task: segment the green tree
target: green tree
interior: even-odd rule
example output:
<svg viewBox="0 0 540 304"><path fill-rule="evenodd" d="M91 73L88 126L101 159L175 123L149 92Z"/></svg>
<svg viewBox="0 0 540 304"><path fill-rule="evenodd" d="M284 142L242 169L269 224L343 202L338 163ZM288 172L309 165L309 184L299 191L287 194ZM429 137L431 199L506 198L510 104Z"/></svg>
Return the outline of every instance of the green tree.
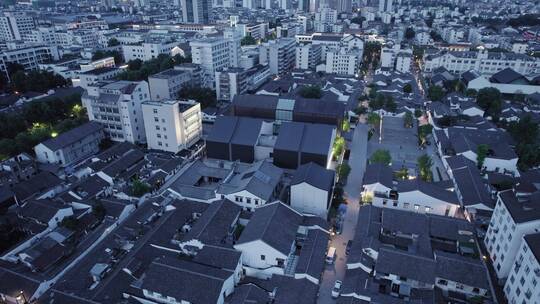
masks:
<svg viewBox="0 0 540 304"><path fill-rule="evenodd" d="M429 87L428 92L428 98L433 101L440 101L444 96L444 92L442 88L438 86L434 85L433 85Z"/></svg>
<svg viewBox="0 0 540 304"><path fill-rule="evenodd" d="M108 40L108 47L110 47L119 46L120 44L120 43L116 38L112 38Z"/></svg>
<svg viewBox="0 0 540 304"><path fill-rule="evenodd" d="M391 95L387 95L385 100L384 107L383 107L385 111L395 113L397 110L397 105L394 99Z"/></svg>
<svg viewBox="0 0 540 304"><path fill-rule="evenodd" d="M534 121L530 115L527 115L517 122L511 122L507 129L517 144L516 145L516 152L519 157L519 167L523 170L540 165L540 146L539 142L540 132L539 124Z"/></svg>
<svg viewBox="0 0 540 304"><path fill-rule="evenodd" d="M149 185L143 182L138 179L135 179L132 184L132 194L136 197L141 197L145 194L149 192L150 192L151 189Z"/></svg>
<svg viewBox="0 0 540 304"><path fill-rule="evenodd" d="M413 28L412 27L408 27L406 30L404 35L407 40L410 40L414 38L415 36L415 32Z"/></svg>
<svg viewBox="0 0 540 304"><path fill-rule="evenodd" d="M420 118L423 114L423 111L419 109L415 109L414 114L414 115L416 118Z"/></svg>
<svg viewBox="0 0 540 304"><path fill-rule="evenodd" d="M216 105L217 101L216 92L212 90L207 88L199 87L186 86L179 91L179 95L181 98L194 100L200 103L202 108L212 107Z"/></svg>
<svg viewBox="0 0 540 304"><path fill-rule="evenodd" d="M371 155L370 160L369 159L370 164L378 163L386 165L390 165L392 161L392 160L389 150L380 149L378 150L377 150Z"/></svg>
<svg viewBox="0 0 540 304"><path fill-rule="evenodd" d="M381 118L377 113L372 113L368 114L367 122L374 128L375 128L379 125Z"/></svg>
<svg viewBox="0 0 540 304"><path fill-rule="evenodd" d="M476 150L477 158L477 167L482 170L485 159L487 156L489 150L489 146L485 144L481 144L477 146L477 152Z"/></svg>
<svg viewBox="0 0 540 304"><path fill-rule="evenodd" d="M241 44L242 46L249 45L254 45L258 42L252 36L248 35L241 39Z"/></svg>
<svg viewBox="0 0 540 304"><path fill-rule="evenodd" d="M500 92L498 89L489 87L491 88L484 88L479 90L477 96L476 100L479 107L480 107L485 111L487 115L491 116L494 120L498 120L498 116L499 117L502 110L502 97Z"/></svg>
<svg viewBox="0 0 540 304"><path fill-rule="evenodd" d="M344 152L346 143L344 138L340 136L337 136L335 139L333 146L333 156L336 161L343 153Z"/></svg>
<svg viewBox="0 0 540 304"><path fill-rule="evenodd" d="M355 17L351 19L351 23L353 23L357 24L362 25L362 22L365 21L365 17L361 17L361 16L359 17Z"/></svg>
<svg viewBox="0 0 540 304"><path fill-rule="evenodd" d="M465 93L467 97L476 97L478 92L476 91L478 90L472 89L467 89Z"/></svg>
<svg viewBox="0 0 540 304"><path fill-rule="evenodd" d="M405 84L403 88L403 92L408 94L412 93L412 85L410 83L406 83L408 84Z"/></svg>
<svg viewBox="0 0 540 304"><path fill-rule="evenodd" d="M350 129L350 123L348 119L344 119L342 123L342 131L344 132L348 132Z"/></svg>
<svg viewBox="0 0 540 304"><path fill-rule="evenodd" d="M424 154L417 159L418 167L419 171L419 175L421 179L428 182L432 181L432 173L431 169L433 165L433 162L431 158L426 154Z"/></svg>
<svg viewBox="0 0 540 304"><path fill-rule="evenodd" d="M408 179L408 169L404 167L401 168L401 169L395 172L395 176L397 179L404 180Z"/></svg>
<svg viewBox="0 0 540 304"><path fill-rule="evenodd" d="M358 107L354 109L354 113L358 115L365 114L367 113L367 108L363 106L358 106Z"/></svg>
<svg viewBox="0 0 540 304"><path fill-rule="evenodd" d="M347 163L343 163L339 165L338 165L336 169L336 173L337 171L339 181L345 181L349 175L351 170L351 168Z"/></svg>
<svg viewBox="0 0 540 304"><path fill-rule="evenodd" d="M414 119L412 113L408 111L407 111L404 116L404 127L407 128L412 128L414 123Z"/></svg>
<svg viewBox="0 0 540 304"><path fill-rule="evenodd" d="M427 125L418 126L418 133L419 145L421 146L425 145L427 141L427 137L431 134L433 127L429 124L425 124Z"/></svg>
<svg viewBox="0 0 540 304"><path fill-rule="evenodd" d="M301 88L299 93L301 97L312 99L320 99L322 96L322 91L319 85L309 85Z"/></svg>
<svg viewBox="0 0 540 304"><path fill-rule="evenodd" d="M376 97L369 102L369 105L371 109L375 111L378 110L382 109L385 105L386 101L386 96L381 93L377 93Z"/></svg>

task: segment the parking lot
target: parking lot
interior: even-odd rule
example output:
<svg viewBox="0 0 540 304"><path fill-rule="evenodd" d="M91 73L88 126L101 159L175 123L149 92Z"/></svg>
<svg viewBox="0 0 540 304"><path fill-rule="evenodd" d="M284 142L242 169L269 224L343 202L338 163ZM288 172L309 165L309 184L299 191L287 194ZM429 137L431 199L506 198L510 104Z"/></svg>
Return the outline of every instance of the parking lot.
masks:
<svg viewBox="0 0 540 304"><path fill-rule="evenodd" d="M416 126L412 128L404 128L403 118L397 117L391 117L385 116L382 120L382 135L381 142L379 142L379 130L376 130L376 132L368 143L368 155L370 156L375 151L379 149L384 149L389 151L392 157L392 167L395 171L401 169L403 166L414 169L416 168L417 158L425 152L418 148L418 141L417 137Z"/></svg>

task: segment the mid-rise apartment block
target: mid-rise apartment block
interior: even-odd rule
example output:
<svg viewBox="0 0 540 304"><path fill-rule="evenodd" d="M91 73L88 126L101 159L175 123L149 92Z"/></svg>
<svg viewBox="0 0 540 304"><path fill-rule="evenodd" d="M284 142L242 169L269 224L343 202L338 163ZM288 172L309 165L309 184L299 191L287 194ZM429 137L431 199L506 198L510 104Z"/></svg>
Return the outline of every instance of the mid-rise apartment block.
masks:
<svg viewBox="0 0 540 304"><path fill-rule="evenodd" d="M511 270L508 279L505 284L504 291L509 303L513 304L526 303L531 303L535 304L540 303L540 233L535 233L526 235L523 238Z"/></svg>
<svg viewBox="0 0 540 304"><path fill-rule="evenodd" d="M321 63L322 59L322 49L321 45L306 44L302 45L296 47L296 52L295 56L296 62L295 67L299 69L315 69L317 65Z"/></svg>
<svg viewBox="0 0 540 304"><path fill-rule="evenodd" d="M18 40L22 40L24 35L30 33L35 27L35 22L33 18L29 16L22 12L4 12L0 17L0 40L9 41Z"/></svg>
<svg viewBox="0 0 540 304"><path fill-rule="evenodd" d="M7 64L12 63L16 63L22 65L27 70L33 70L38 68L39 64L51 60L59 60L60 58L59 52L57 46L41 45L37 45L35 46L31 46L11 49L3 51L0 55L0 70L5 72Z"/></svg>
<svg viewBox="0 0 540 304"><path fill-rule="evenodd" d="M191 64L180 65L175 67L150 76L148 79L149 83L151 98L152 101L177 99L179 97L179 93L181 89L187 86L196 86L200 85L200 69L197 65Z"/></svg>
<svg viewBox="0 0 540 304"><path fill-rule="evenodd" d="M485 238L485 244L492 261L497 277L502 281L508 279L521 247L523 238L526 234L536 233L540 231L540 194L533 195L523 201L519 201L512 190L507 190L498 193L498 199Z"/></svg>
<svg viewBox="0 0 540 304"><path fill-rule="evenodd" d="M192 62L201 66L202 72L202 79L201 81L203 86L213 88L215 84L215 74L217 70L228 67L237 67L239 62L240 54L240 41L235 37L212 37L192 41L190 42L192 58Z"/></svg>
<svg viewBox="0 0 540 304"><path fill-rule="evenodd" d="M120 142L127 141L133 143L142 143L146 142L145 130L142 112L142 103L150 100L150 93L147 81L134 82L128 81L118 81L114 82L101 82L88 87L82 97L82 103L86 107L90 121L96 121L102 124L105 132L111 140Z"/></svg>
<svg viewBox="0 0 540 304"><path fill-rule="evenodd" d="M326 73L333 74L344 75L348 75L352 76L357 75L359 70L362 57L360 52L356 49L348 49L340 48L327 51L326 58Z"/></svg>
<svg viewBox="0 0 540 304"><path fill-rule="evenodd" d="M294 38L282 38L270 41L261 45L260 52L260 64L268 64L270 68L270 72L274 75L282 75L292 70L295 66L296 42Z"/></svg>
<svg viewBox="0 0 540 304"><path fill-rule="evenodd" d="M188 148L201 139L202 133L202 117L200 104L191 100L186 101L176 100L165 100L161 101L147 101L142 104L142 108L148 148L170 152L177 153L184 149Z"/></svg>
<svg viewBox="0 0 540 304"><path fill-rule="evenodd" d="M511 68L517 72L526 75L538 73L540 70L540 59L523 54L494 52L490 52L486 50L481 50L477 51L452 51L448 52L444 51L436 54L428 54L424 56L424 63L423 68L424 72L429 73L433 72L437 67L443 67L452 73L457 74L461 74L470 70L475 70L484 75L492 75L507 68Z"/></svg>

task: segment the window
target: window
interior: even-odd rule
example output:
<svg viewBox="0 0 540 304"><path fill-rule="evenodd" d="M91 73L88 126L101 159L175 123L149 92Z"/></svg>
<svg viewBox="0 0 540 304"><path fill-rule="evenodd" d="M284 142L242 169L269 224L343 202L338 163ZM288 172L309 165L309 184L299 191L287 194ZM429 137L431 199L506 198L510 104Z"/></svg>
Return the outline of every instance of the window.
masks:
<svg viewBox="0 0 540 304"><path fill-rule="evenodd" d="M432 210L431 209L430 207L425 207L425 212L428 213Z"/></svg>
<svg viewBox="0 0 540 304"><path fill-rule="evenodd" d="M265 255L261 255L260 258L261 256L261 260L265 260Z"/></svg>
<svg viewBox="0 0 540 304"><path fill-rule="evenodd" d="M393 202L393 207L397 207L398 206L398 202L396 201Z"/></svg>
<svg viewBox="0 0 540 304"><path fill-rule="evenodd" d="M251 204L251 198L246 198L246 202L247 204Z"/></svg>
<svg viewBox="0 0 540 304"><path fill-rule="evenodd" d="M416 204L414 206L415 211L418 211L420 206Z"/></svg>
<svg viewBox="0 0 540 304"><path fill-rule="evenodd" d="M408 209L410 204L408 203L404 203L403 206L404 209Z"/></svg>

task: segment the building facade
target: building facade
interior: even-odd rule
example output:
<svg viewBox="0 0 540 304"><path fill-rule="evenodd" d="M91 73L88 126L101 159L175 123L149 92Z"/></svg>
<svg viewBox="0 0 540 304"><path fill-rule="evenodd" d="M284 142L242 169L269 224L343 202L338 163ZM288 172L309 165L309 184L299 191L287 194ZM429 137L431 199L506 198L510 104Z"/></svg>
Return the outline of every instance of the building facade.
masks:
<svg viewBox="0 0 540 304"><path fill-rule="evenodd" d="M175 153L179 152L190 147L200 139L202 135L202 120L200 104L191 100L186 101L174 100L167 100L163 101L147 101L142 104L142 109L146 134L147 144L149 149L160 150Z"/></svg>

